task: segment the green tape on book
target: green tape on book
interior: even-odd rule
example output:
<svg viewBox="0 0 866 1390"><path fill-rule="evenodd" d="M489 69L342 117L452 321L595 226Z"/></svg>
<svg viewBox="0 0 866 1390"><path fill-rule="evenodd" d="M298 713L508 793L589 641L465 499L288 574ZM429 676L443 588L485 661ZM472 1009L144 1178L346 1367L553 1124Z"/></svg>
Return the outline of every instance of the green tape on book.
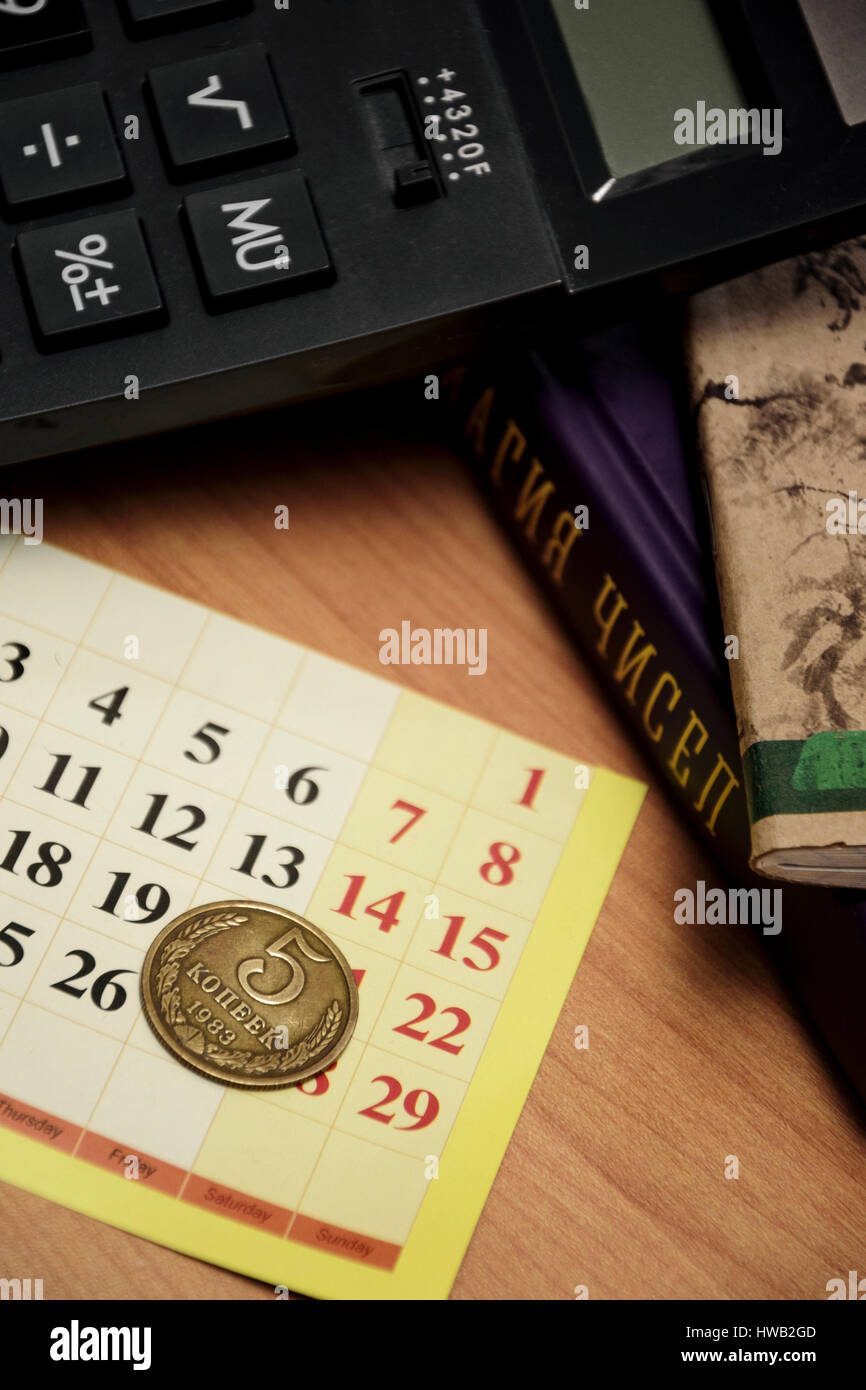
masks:
<svg viewBox="0 0 866 1390"><path fill-rule="evenodd" d="M866 811L866 731L830 731L817 732L804 740L771 740L753 744L746 752L743 759L746 792L751 820L756 821L771 815Z"/></svg>

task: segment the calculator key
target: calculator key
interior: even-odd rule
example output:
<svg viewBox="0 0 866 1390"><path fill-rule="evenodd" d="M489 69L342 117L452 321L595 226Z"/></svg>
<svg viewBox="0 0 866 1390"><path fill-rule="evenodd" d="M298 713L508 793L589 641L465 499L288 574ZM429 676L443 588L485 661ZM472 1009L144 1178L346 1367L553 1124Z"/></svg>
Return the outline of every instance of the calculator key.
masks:
<svg viewBox="0 0 866 1390"><path fill-rule="evenodd" d="M333 270L305 178L298 170L193 194L184 199L185 212L207 297L213 309L233 308L237 304L309 288L333 279Z"/></svg>
<svg viewBox="0 0 866 1390"><path fill-rule="evenodd" d="M83 51L91 46L90 34L80 0L0 0L0 68L8 68L30 64Z"/></svg>
<svg viewBox="0 0 866 1390"><path fill-rule="evenodd" d="M21 233L17 239L18 254L41 345L47 348L65 347L71 340L118 335L137 329L164 316L161 297L137 215L132 209Z"/></svg>
<svg viewBox="0 0 866 1390"><path fill-rule="evenodd" d="M200 23L215 21L247 12L252 8L252 0L125 0L126 14L136 36L144 36L153 33Z"/></svg>
<svg viewBox="0 0 866 1390"><path fill-rule="evenodd" d="M149 88L172 170L183 176L218 164L226 166L259 158L264 154L289 154L293 148L290 130L264 46L259 43L157 68L149 73Z"/></svg>
<svg viewBox="0 0 866 1390"><path fill-rule="evenodd" d="M13 211L59 200L86 198L90 200L110 189L121 189L126 183L126 172L101 88L93 83L0 103L0 181L7 204Z"/></svg>

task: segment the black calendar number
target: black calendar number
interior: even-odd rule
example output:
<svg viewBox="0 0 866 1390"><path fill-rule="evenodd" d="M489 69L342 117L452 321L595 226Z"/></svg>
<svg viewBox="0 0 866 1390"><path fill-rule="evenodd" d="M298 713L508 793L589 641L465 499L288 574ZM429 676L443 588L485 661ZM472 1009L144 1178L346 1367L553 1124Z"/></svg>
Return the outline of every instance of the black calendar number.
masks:
<svg viewBox="0 0 866 1390"><path fill-rule="evenodd" d="M282 889L293 886L299 879L299 865L303 863L305 856L299 848L291 846L278 847L275 854L288 854L288 860L279 862L278 867L285 876L283 881L277 881L267 873L256 874L256 865L260 854L266 842L267 837L263 835L248 834L246 837L251 843L241 864L235 870L253 877L260 877L263 882L274 888Z"/></svg>
<svg viewBox="0 0 866 1390"><path fill-rule="evenodd" d="M20 937L31 938L35 933L34 929L27 927L22 924L12 921L0 930L0 941L10 951L11 959L0 959L0 967L12 967L20 963L24 957L24 948L22 942L16 938Z"/></svg>
<svg viewBox="0 0 866 1390"><path fill-rule="evenodd" d="M26 866L26 876L35 884L42 887L55 887L62 881L62 869L72 858L71 849L58 842L45 842L40 844L38 848L38 858ZM0 864L0 869L14 874L18 873L18 862L31 834L28 830L14 830L12 834L12 843Z"/></svg>
<svg viewBox="0 0 866 1390"><path fill-rule="evenodd" d="M299 769L292 774L287 783L286 788L287 795L292 802L301 806L305 806L315 801L319 794L320 788L310 775L314 772L324 772L329 770L322 767L311 766Z"/></svg>
<svg viewBox="0 0 866 1390"><path fill-rule="evenodd" d="M183 838L192 832L200 829L206 822L206 814L199 808L192 805L185 805L177 808L178 814L189 813L189 823L167 834L159 834L155 829L168 800L167 795L150 793L149 798L152 804L140 826L132 827L144 833L151 835L184 850L192 851L199 842Z"/></svg>
<svg viewBox="0 0 866 1390"><path fill-rule="evenodd" d="M122 717L122 706L129 692L129 687L123 687L96 697L88 703L88 707L98 712L102 722L110 727L116 719Z"/></svg>
<svg viewBox="0 0 866 1390"><path fill-rule="evenodd" d="M203 765L215 762L222 752L221 746L213 734L222 737L229 735L230 730L210 721L204 724L201 729L192 735L193 740L199 740L210 756L200 756L198 750L184 750L184 757L199 764Z"/></svg>
<svg viewBox="0 0 866 1390"><path fill-rule="evenodd" d="M51 754L54 764L44 784L35 788L59 797L87 810L87 798L101 770L98 766L79 766L78 770L81 774L76 786L74 767L69 778L65 776L71 760L71 754ZM72 795L65 795L58 789L62 779L65 792L77 786Z"/></svg>
<svg viewBox="0 0 866 1390"><path fill-rule="evenodd" d="M8 731L5 727L0 726L0 758L2 758L8 748L10 739Z"/></svg>
<svg viewBox="0 0 866 1390"><path fill-rule="evenodd" d="M144 925L156 921L167 913L170 906L170 895L165 887L156 883L147 883L134 890L128 890L131 875L126 872L111 871L110 876L114 881L102 903L94 906L112 916L118 916L134 925ZM123 911L115 911L122 898L124 902ZM134 904L136 915L130 915L130 908Z"/></svg>
<svg viewBox="0 0 866 1390"><path fill-rule="evenodd" d="M16 642L5 642L1 648L5 652L7 648L11 648L15 653L14 657L3 657L3 662L9 670L9 674L0 674L0 681L11 682L20 679L24 672L24 664L31 655L31 651L26 645Z"/></svg>
<svg viewBox="0 0 866 1390"><path fill-rule="evenodd" d="M136 972L127 968L108 970L99 975L89 988L89 995L96 1007L105 1012L115 1011L123 1006L127 998L127 993L123 986L117 983L115 977L124 974ZM88 993L88 986L74 986L73 981L87 978L96 968L96 959L91 953L81 949L75 949L66 953L66 958L78 957L81 963L80 968L71 975L62 980L52 983L51 987L76 998L81 998Z"/></svg>

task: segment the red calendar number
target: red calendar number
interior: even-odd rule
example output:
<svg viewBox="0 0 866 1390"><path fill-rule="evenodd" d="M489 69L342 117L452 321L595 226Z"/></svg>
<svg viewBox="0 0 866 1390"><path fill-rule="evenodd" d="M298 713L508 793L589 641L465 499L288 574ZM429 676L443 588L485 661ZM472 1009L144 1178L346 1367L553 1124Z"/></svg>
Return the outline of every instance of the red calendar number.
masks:
<svg viewBox="0 0 866 1390"><path fill-rule="evenodd" d="M529 778L526 788L522 797L513 804L535 810L534 801L537 793L545 774L545 769L525 769L530 773Z"/></svg>
<svg viewBox="0 0 866 1390"><path fill-rule="evenodd" d="M512 866L521 860L521 853L515 846L502 842L494 842L489 849L491 859L483 864L479 871L483 879L492 886L504 886L510 884L514 878L514 870ZM505 851L509 852L507 857Z"/></svg>
<svg viewBox="0 0 866 1390"><path fill-rule="evenodd" d="M421 1012L405 1023L395 1026L393 1031L424 1043L428 1041L430 1029L421 1030L416 1026L432 1018L437 1012L437 1004L429 995L422 993L414 993L407 996L407 1003L414 1000L421 1004ZM440 1010L443 1015L453 1015L457 1022L451 1030L434 1039L429 1039L429 1045L456 1056L462 1051L464 1044L454 1044L448 1040L465 1032L471 1025L471 1017L468 1012L458 1007L450 1006Z"/></svg>
<svg viewBox="0 0 866 1390"><path fill-rule="evenodd" d="M396 800L390 809L410 812L409 820L390 838L389 843L394 844L399 840L428 812L424 809L402 800Z"/></svg>
<svg viewBox="0 0 866 1390"><path fill-rule="evenodd" d="M339 1058L321 1073L298 1084L298 1090L311 1097L325 1095L329 1089L329 1079L328 1074L334 1071L338 1064ZM366 973L365 969L353 969L352 973L359 988ZM313 1089L308 1089L311 1085Z"/></svg>
<svg viewBox="0 0 866 1390"><path fill-rule="evenodd" d="M406 895L404 891L399 891L374 902L363 909L365 913L379 919L379 930L388 932L400 922L398 914ZM340 906L333 910L354 920L354 910L367 876L354 875L344 875L349 881L350 885Z"/></svg>
<svg viewBox="0 0 866 1390"><path fill-rule="evenodd" d="M433 1093L424 1089L415 1089L406 1094L402 1102L403 1110L415 1123L394 1126L398 1129L409 1131L425 1128L434 1122L439 1112L439 1101ZM395 1110L389 1113L382 1108L390 1105L401 1097L403 1089L402 1085L397 1079L390 1076L379 1076L373 1079L373 1084L384 1083L386 1087L386 1095L373 1104L359 1111L358 1113L387 1125L395 1118Z"/></svg>
<svg viewBox="0 0 866 1390"><path fill-rule="evenodd" d="M490 927L485 927L469 941L469 947L477 947L486 958L487 964L479 964L464 954L461 962L469 968L478 971L488 971L497 967L501 962L500 954L492 940L503 942L509 939L508 935ZM451 960L455 959L452 952L458 941L466 920L464 916L450 916L446 919L450 924L440 947L430 950Z"/></svg>
<svg viewBox="0 0 866 1390"><path fill-rule="evenodd" d="M324 1095L329 1090L329 1081L328 1074L336 1068L339 1061L335 1061L321 1073L298 1084L297 1089L304 1094L312 1097Z"/></svg>

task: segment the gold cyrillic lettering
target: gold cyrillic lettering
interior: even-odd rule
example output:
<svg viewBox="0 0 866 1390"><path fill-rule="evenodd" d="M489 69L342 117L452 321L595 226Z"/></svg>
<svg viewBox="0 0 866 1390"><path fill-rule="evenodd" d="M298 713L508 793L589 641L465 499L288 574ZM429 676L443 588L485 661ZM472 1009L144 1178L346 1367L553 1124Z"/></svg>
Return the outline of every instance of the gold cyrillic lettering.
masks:
<svg viewBox="0 0 866 1390"><path fill-rule="evenodd" d="M627 700L634 705L636 703L635 694L637 685L648 663L657 652L655 646L648 642L634 657L630 655L635 644L646 632L635 618L630 637L623 648L614 671L614 678L618 683L622 682L629 673L633 673L629 686L624 691Z"/></svg>
<svg viewBox="0 0 866 1390"><path fill-rule="evenodd" d="M606 655L609 638L621 612L627 608L628 604L616 588L615 583L610 575L606 574L604 586L597 598L593 610L593 615L602 630L602 634L596 646L596 650L602 655ZM604 605L612 589L616 592L616 600L613 612L607 620L602 616Z"/></svg>
<svg viewBox="0 0 866 1390"><path fill-rule="evenodd" d="M708 732L694 711L690 710L689 720L668 762L668 766L681 786L685 787L689 779L690 769L686 767L680 771L677 766L681 756L689 757L690 751L700 753L707 740ZM688 742L692 733L696 728L701 730L699 741L691 751L688 747Z"/></svg>

